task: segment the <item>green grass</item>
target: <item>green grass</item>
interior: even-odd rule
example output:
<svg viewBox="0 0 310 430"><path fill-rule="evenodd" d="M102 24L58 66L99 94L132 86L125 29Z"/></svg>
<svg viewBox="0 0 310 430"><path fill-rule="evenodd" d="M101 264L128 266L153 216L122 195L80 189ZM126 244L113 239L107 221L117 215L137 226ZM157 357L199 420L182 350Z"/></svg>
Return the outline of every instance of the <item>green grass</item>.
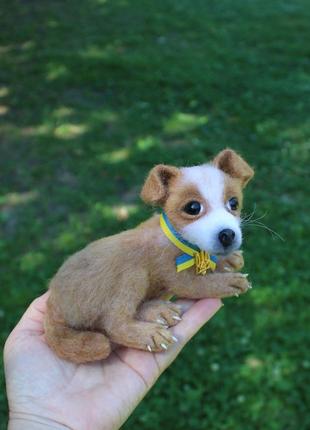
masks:
<svg viewBox="0 0 310 430"><path fill-rule="evenodd" d="M250 212L255 204L257 217L267 212L264 221L284 237L286 242L274 239L266 231L253 227L245 230L246 271L250 273L254 288L246 297L227 300L224 308L194 339L137 409L123 429L156 429L163 427L176 430L199 429L226 430L236 429L305 430L310 428L309 395L309 274L309 195L305 192L309 182L310 102L310 4L308 0L207 0L147 0L31 1L2 1L0 40L1 67L0 72L0 221L1 225L0 252L0 333L2 343L28 304L45 290L48 281L65 257L94 239L132 227L152 213L139 201L138 191L147 172L154 164L162 162L183 165L204 162L223 147L230 146L239 151L256 167L257 175L246 194L246 211ZM2 383L0 428L4 430L7 411L2 375Z"/></svg>

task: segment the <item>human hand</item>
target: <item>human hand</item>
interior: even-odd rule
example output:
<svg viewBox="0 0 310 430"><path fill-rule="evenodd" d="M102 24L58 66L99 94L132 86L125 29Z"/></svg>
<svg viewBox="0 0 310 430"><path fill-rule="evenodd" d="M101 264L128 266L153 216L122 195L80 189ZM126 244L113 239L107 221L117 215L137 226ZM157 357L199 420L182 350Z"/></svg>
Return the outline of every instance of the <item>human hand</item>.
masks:
<svg viewBox="0 0 310 430"><path fill-rule="evenodd" d="M8 338L4 350L4 362L10 415L9 420L9 430L69 429L80 430L116 430L121 426L153 385L161 374L171 363L194 334L215 314L222 304L219 299L205 299L198 301L182 301L186 310L180 323L171 329L179 341L165 352L153 353L125 348L116 349L106 360L82 365L77 365L59 358L51 351L44 338L43 320L48 292L42 296L34 300Z"/></svg>

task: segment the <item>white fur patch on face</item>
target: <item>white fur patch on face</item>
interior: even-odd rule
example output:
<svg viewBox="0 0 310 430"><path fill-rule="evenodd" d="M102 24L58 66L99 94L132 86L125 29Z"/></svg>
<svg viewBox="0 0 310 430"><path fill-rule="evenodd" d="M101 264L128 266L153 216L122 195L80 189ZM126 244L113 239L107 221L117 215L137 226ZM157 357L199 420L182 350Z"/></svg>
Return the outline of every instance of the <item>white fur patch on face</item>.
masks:
<svg viewBox="0 0 310 430"><path fill-rule="evenodd" d="M188 184L194 184L197 188L201 196L207 201L209 209L207 214L189 224L183 228L181 233L184 238L204 250L212 254L222 254L227 253L239 248L242 242L242 235L240 227L240 219L228 212L225 206L224 197L225 177L222 171L211 165L205 164L206 165L182 168L182 181ZM219 233L226 229L234 230L235 237L231 246L224 248L219 239Z"/></svg>
<svg viewBox="0 0 310 430"><path fill-rule="evenodd" d="M186 183L191 183L195 185L201 195L209 204L213 208L217 207L222 206L223 202L224 182L224 173L217 168L211 165L205 164L205 165L189 167L181 168L182 176L183 174L183 181Z"/></svg>

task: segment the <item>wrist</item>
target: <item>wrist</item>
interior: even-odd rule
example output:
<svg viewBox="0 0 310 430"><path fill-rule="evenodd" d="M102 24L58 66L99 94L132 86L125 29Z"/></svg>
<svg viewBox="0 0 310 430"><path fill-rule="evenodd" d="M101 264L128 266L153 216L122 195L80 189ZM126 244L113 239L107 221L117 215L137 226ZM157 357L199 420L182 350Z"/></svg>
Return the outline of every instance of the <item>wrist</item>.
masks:
<svg viewBox="0 0 310 430"><path fill-rule="evenodd" d="M64 424L48 418L33 414L17 413L10 413L8 426L8 430L69 430L67 429L74 430Z"/></svg>

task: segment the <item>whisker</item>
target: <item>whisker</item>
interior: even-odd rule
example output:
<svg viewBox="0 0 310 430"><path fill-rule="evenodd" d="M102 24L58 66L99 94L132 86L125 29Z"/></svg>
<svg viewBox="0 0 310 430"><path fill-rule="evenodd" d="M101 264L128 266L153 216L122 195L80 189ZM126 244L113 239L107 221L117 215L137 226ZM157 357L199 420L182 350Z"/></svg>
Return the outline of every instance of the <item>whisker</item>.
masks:
<svg viewBox="0 0 310 430"><path fill-rule="evenodd" d="M255 202L253 211L249 214L245 214L245 215L242 219L241 217L242 223L243 221L246 222L250 221L253 217L256 210L256 204Z"/></svg>
<svg viewBox="0 0 310 430"><path fill-rule="evenodd" d="M257 207L255 202L254 205L253 211L248 214L245 214L245 216L241 217L241 225L245 227L252 226L260 227L263 228L269 232L270 232L272 236L278 238L282 241L284 242L285 240L281 235L269 227L261 221L260 220L264 218L269 213L267 212L266 212L262 215L256 218L253 218Z"/></svg>
<svg viewBox="0 0 310 430"><path fill-rule="evenodd" d="M257 219L253 219L249 222L256 222L264 218L268 213L269 212L265 212L264 214L259 217L255 218Z"/></svg>
<svg viewBox="0 0 310 430"><path fill-rule="evenodd" d="M285 239L280 234L263 223L261 222L259 222L255 225L262 226L260 227L264 228L277 237L282 241L285 242Z"/></svg>
<svg viewBox="0 0 310 430"><path fill-rule="evenodd" d="M272 235L278 238L282 241L285 242L285 239L278 233L269 227L264 224L265 223L259 222L252 222L246 225L247 226L254 226L263 228L270 232Z"/></svg>

